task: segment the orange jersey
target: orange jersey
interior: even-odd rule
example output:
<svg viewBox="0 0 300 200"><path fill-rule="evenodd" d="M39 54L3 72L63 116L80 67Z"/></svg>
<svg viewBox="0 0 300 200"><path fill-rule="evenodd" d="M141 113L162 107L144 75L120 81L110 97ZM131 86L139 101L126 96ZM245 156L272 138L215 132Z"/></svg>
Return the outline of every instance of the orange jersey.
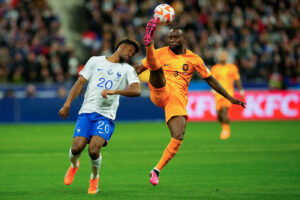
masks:
<svg viewBox="0 0 300 200"><path fill-rule="evenodd" d="M212 67L211 72L212 74L215 78L224 88L230 95L233 95L234 93L234 81L240 79L240 77L237 66L233 64L227 63L224 65L218 63ZM216 94L216 97L221 96L220 94Z"/></svg>
<svg viewBox="0 0 300 200"><path fill-rule="evenodd" d="M172 92L178 93L186 98L187 98L188 89L189 83L195 70L199 73L202 78L206 78L211 75L210 71L207 69L203 61L200 57L189 50L186 50L186 53L182 55L177 55L172 52L168 46L155 50L156 57L161 62L162 68L164 72L165 78ZM149 68L146 58L142 60L143 65L147 68Z"/></svg>

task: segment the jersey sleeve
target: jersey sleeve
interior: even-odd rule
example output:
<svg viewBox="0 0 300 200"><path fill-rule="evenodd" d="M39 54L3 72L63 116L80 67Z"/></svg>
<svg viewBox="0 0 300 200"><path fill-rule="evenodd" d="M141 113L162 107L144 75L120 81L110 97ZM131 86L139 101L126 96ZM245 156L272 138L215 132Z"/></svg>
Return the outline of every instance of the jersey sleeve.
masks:
<svg viewBox="0 0 300 200"><path fill-rule="evenodd" d="M240 80L240 76L238 68L236 65L233 65L234 67L235 76L234 74L234 80Z"/></svg>
<svg viewBox="0 0 300 200"><path fill-rule="evenodd" d="M140 83L138 76L135 70L132 66L128 65L126 72L126 74L128 85L132 84L133 83Z"/></svg>
<svg viewBox="0 0 300 200"><path fill-rule="evenodd" d="M215 78L216 75L215 65L211 67L211 73Z"/></svg>
<svg viewBox="0 0 300 200"><path fill-rule="evenodd" d="M91 57L87 62L84 67L79 73L79 75L81 75L87 80L89 80L91 76L93 71L94 61L95 58Z"/></svg>
<svg viewBox="0 0 300 200"><path fill-rule="evenodd" d="M201 78L206 78L210 76L211 74L210 70L207 68L203 60L199 57L196 59L196 63L194 63L194 66L197 71L199 74Z"/></svg>

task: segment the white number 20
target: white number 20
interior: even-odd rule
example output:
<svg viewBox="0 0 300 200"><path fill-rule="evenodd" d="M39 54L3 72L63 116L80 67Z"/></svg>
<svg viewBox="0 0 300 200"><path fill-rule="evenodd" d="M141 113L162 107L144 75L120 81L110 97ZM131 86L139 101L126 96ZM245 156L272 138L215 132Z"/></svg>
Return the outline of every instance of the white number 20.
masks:
<svg viewBox="0 0 300 200"><path fill-rule="evenodd" d="M103 128L104 122L103 121L99 121L98 123L97 130L98 130L100 134L106 134L104 133L108 134L109 132L109 126L110 125L106 124L105 125Z"/></svg>

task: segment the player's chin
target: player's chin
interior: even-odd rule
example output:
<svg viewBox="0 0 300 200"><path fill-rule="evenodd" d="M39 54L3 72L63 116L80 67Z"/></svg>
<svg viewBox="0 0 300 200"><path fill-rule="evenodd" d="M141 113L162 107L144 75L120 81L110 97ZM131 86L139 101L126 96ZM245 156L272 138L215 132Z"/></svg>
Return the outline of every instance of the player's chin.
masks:
<svg viewBox="0 0 300 200"><path fill-rule="evenodd" d="M177 48L178 47L174 44L170 44L169 46L171 50L176 50Z"/></svg>
<svg viewBox="0 0 300 200"><path fill-rule="evenodd" d="M125 56L123 57L122 57L124 62L129 63L130 59L130 57L129 56Z"/></svg>

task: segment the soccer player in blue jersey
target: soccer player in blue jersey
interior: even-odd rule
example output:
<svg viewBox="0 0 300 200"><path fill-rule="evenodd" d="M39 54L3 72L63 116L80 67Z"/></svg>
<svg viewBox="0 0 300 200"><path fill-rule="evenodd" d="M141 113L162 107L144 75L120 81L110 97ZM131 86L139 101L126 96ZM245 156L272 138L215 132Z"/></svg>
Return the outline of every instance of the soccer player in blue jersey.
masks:
<svg viewBox="0 0 300 200"><path fill-rule="evenodd" d="M79 158L86 145L89 144L88 150L91 161L91 166L92 170L88 192L90 194L96 194L98 191L99 175L99 171L102 159L100 152L101 146L106 146L114 131L114 121L119 103L119 99L120 95L131 97L140 96L141 92L140 83L134 68L127 63L131 57L139 51L139 44L132 40L127 39L121 41L117 46L116 50L110 57L102 56L95 56L90 58L83 69L79 74L80 76L72 88L64 105L59 111L59 115L64 119L68 116L70 107L72 102L80 93L86 82L88 83L83 103L80 110L76 124L73 138L73 143L69 153L71 164L65 176L64 181L66 185L71 184L80 165Z"/></svg>

